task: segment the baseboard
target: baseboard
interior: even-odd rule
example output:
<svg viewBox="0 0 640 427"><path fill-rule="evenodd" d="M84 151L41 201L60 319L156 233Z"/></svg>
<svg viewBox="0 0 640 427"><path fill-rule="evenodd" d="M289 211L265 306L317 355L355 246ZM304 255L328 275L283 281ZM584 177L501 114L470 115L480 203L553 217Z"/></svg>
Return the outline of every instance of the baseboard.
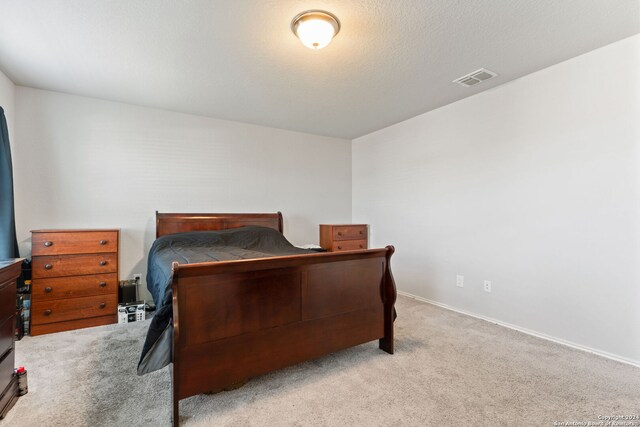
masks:
<svg viewBox="0 0 640 427"><path fill-rule="evenodd" d="M530 335L539 338L576 349L597 355L608 359L634 366L640 368L640 361L637 361L599 350L588 347L558 338L534 331L485 316L466 311L452 306L401 291L397 291L398 294L427 303L452 311L479 319L492 323Z"/></svg>

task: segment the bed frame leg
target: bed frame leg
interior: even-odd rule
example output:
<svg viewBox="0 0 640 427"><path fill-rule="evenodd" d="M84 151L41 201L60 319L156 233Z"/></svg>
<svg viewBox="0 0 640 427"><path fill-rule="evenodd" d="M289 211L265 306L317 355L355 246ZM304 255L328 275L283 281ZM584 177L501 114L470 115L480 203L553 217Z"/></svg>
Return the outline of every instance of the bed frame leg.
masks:
<svg viewBox="0 0 640 427"><path fill-rule="evenodd" d="M389 307L385 305L384 312L384 324L385 336L379 340L379 348L384 351L390 354L394 354L394 340L393 317L393 306Z"/></svg>
<svg viewBox="0 0 640 427"><path fill-rule="evenodd" d="M171 423L172 427L179 427L179 402L177 386L176 381L177 381L176 374L175 365L172 365L171 373L172 379L172 421Z"/></svg>
<svg viewBox="0 0 640 427"><path fill-rule="evenodd" d="M384 337L379 340L379 348L384 351L390 354L394 354L394 327L395 313L394 306L396 299L396 288L390 265L390 259L395 251L394 246L387 246L386 263L386 267L383 286L384 288Z"/></svg>

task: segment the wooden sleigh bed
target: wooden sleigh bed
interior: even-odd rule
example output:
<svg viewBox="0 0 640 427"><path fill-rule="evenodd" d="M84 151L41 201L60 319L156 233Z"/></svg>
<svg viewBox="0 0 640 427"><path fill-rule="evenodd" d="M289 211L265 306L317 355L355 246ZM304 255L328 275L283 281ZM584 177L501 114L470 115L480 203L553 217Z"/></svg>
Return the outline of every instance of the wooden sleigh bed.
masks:
<svg viewBox="0 0 640 427"><path fill-rule="evenodd" d="M395 248L388 246L386 248L340 252L332 252L242 260L185 264L173 263L172 291L173 301L172 425L179 425L179 400L205 392L226 388L256 376L374 340L379 340L379 348L393 355L395 287L389 263ZM190 231L219 230L257 225L283 231L283 216L279 212L274 214L190 214L156 213L156 236Z"/></svg>

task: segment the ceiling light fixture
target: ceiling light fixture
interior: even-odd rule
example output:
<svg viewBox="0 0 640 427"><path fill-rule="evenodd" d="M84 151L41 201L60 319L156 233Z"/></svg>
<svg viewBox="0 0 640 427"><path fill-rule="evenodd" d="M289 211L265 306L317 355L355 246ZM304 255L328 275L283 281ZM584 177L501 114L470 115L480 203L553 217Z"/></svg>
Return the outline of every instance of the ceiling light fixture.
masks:
<svg viewBox="0 0 640 427"><path fill-rule="evenodd" d="M313 49L320 49L326 47L340 30L340 22L336 16L328 12L320 10L309 10L296 15L291 22L291 29L294 33L306 47Z"/></svg>

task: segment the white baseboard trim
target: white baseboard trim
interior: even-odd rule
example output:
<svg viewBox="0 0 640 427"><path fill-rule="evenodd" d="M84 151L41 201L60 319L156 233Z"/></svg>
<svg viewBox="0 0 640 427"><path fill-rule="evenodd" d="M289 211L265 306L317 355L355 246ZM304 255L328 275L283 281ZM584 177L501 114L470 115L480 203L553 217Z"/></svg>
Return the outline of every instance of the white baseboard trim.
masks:
<svg viewBox="0 0 640 427"><path fill-rule="evenodd" d="M398 294L452 311L479 319L492 323L536 337L576 349L590 353L619 362L634 366L640 368L640 361L637 361L599 350L588 347L558 338L534 331L501 321L485 316L466 311L452 306L418 296L402 291L397 291Z"/></svg>

